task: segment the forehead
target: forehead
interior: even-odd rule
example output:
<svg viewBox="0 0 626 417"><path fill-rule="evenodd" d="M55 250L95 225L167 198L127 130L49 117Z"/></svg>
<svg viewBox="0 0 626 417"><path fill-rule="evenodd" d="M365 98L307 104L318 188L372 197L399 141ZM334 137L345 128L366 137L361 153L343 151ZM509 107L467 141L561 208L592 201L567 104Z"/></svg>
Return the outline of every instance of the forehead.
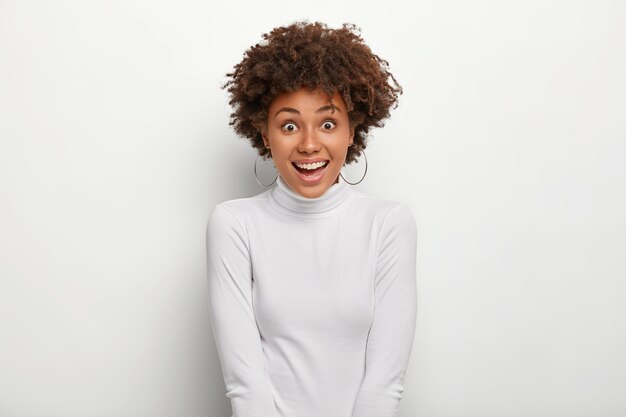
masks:
<svg viewBox="0 0 626 417"><path fill-rule="evenodd" d="M327 93L320 89L314 89L302 88L294 91L284 92L278 95L271 103L269 107L270 114L273 109L288 107L296 109L300 111L314 111L323 106L330 104L332 104L341 110L345 113L346 105L341 95L337 92L335 92L330 100Z"/></svg>

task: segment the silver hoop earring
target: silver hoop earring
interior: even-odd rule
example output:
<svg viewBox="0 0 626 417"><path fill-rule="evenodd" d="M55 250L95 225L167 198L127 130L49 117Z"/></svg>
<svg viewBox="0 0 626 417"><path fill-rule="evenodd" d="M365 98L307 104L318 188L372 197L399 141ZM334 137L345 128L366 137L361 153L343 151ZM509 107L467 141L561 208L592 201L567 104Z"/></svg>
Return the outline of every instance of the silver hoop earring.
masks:
<svg viewBox="0 0 626 417"><path fill-rule="evenodd" d="M365 178L367 171L368 164L367 161L367 157L366 157L364 149L362 149L362 153L365 158L365 171L362 177L358 182L354 183L352 183L346 180L340 172L340 175L344 180L346 182L349 184L354 185L358 184Z"/></svg>
<svg viewBox="0 0 626 417"><path fill-rule="evenodd" d="M268 187L275 183L278 177L278 171L276 177L270 184L262 184L259 180L257 173L257 163L259 159L260 155L261 154L257 154L254 165L254 175L256 180L258 184L264 187Z"/></svg>

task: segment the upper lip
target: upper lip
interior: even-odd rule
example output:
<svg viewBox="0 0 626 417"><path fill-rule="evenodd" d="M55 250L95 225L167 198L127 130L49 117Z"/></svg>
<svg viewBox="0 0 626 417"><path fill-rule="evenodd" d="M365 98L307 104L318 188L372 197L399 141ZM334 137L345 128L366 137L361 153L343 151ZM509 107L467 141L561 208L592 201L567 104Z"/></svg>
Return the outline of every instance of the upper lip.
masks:
<svg viewBox="0 0 626 417"><path fill-rule="evenodd" d="M319 158L314 158L312 159L303 159L292 161L293 163L308 164L318 162L328 161L327 159Z"/></svg>

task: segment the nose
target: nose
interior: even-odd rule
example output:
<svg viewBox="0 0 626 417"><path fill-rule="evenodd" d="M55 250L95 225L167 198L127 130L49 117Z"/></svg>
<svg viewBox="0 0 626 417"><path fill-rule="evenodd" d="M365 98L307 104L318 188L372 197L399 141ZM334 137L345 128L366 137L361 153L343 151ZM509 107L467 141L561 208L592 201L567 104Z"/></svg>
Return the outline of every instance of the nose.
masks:
<svg viewBox="0 0 626 417"><path fill-rule="evenodd" d="M298 145L298 151L305 153L312 153L320 150L321 146L321 143L317 135L315 128L309 127L302 130L301 139Z"/></svg>

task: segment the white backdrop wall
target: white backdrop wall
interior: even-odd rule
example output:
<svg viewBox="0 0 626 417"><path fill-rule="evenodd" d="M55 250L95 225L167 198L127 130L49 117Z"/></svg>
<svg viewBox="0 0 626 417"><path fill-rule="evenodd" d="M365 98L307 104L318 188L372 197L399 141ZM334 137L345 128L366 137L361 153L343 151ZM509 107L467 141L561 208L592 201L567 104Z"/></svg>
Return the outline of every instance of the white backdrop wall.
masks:
<svg viewBox="0 0 626 417"><path fill-rule="evenodd" d="M0 417L186 417L231 415L210 329L205 279L204 230L209 212L217 202L262 193L251 172L256 153L228 127L227 95L218 87L246 49L273 27L300 19L321 20L335 27L346 21L358 24L371 48L389 62L405 92L385 128L374 131L367 153L369 164L366 180L356 188L371 195L405 201L413 208L418 224L418 327L399 416L458 417L547 416L626 416L626 67L626 4L622 1L530 1L520 2L447 0L367 4L360 1L238 2L135 0L105 2L0 0ZM363 164L348 171L350 178L359 178Z"/></svg>

